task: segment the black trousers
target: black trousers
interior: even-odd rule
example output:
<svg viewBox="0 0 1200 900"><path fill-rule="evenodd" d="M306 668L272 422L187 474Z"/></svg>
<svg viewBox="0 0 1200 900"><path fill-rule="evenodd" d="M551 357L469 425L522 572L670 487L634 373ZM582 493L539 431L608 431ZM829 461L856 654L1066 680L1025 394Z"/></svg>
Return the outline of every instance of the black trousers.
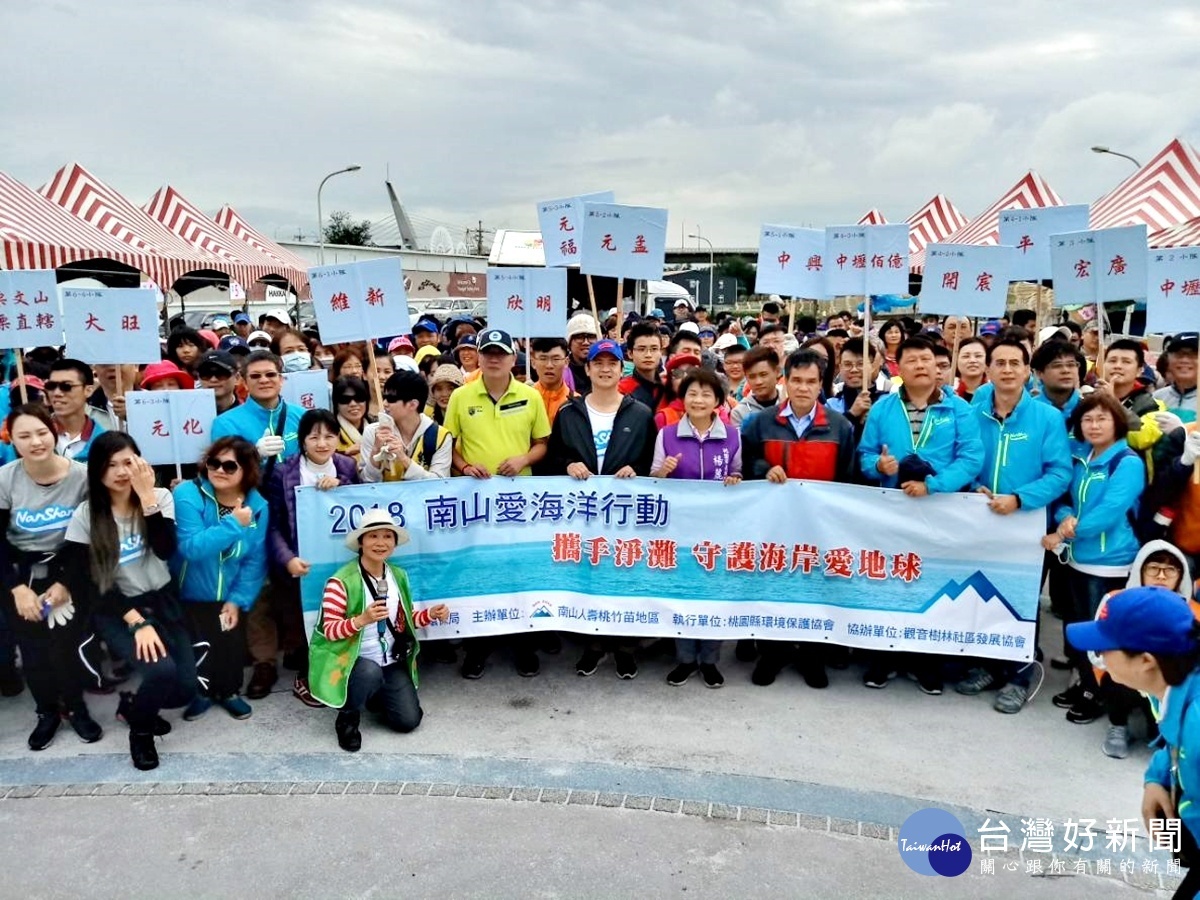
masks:
<svg viewBox="0 0 1200 900"><path fill-rule="evenodd" d="M79 653L80 645L86 634L88 617L84 611L78 609L73 619L65 625L50 628L45 621L31 622L26 620L17 613L14 606L8 613L21 655L25 679L36 704L38 715L57 713L60 700L69 710L84 705L83 695L86 673Z"/></svg>
<svg viewBox="0 0 1200 900"><path fill-rule="evenodd" d="M342 711L346 713L360 712L365 707L378 708L381 721L391 729L403 733L411 732L420 724L423 714L416 689L409 674L406 661L398 661L381 668L376 662L359 657L352 668L347 688L347 699Z"/></svg>
<svg viewBox="0 0 1200 900"><path fill-rule="evenodd" d="M104 642L124 659L130 660L142 680L134 699L129 718L130 728L135 731L150 731L155 716L161 709L186 706L196 695L198 686L196 668L191 636L180 621L155 618L155 630L167 649L167 655L152 663L137 659L134 638L123 620L117 617L101 615L96 617Z"/></svg>
<svg viewBox="0 0 1200 900"><path fill-rule="evenodd" d="M219 602L187 602L183 603L193 641L198 675L204 693L214 699L223 700L241 692L244 677L243 666L246 651L245 634L245 611L240 612L237 626L229 631L222 631L219 615L224 604Z"/></svg>

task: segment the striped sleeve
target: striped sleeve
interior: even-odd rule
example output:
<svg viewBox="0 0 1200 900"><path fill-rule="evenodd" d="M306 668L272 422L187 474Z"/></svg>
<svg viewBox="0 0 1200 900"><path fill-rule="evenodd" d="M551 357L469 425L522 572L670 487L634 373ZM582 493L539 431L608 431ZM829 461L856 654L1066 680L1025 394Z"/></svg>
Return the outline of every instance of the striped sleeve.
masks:
<svg viewBox="0 0 1200 900"><path fill-rule="evenodd" d="M432 622L428 609L415 610L413 616L414 628L424 628L429 626Z"/></svg>
<svg viewBox="0 0 1200 900"><path fill-rule="evenodd" d="M332 641L348 639L358 632L351 618L346 617L347 598L345 588L342 582L334 577L327 581L322 600L322 627L325 638Z"/></svg>

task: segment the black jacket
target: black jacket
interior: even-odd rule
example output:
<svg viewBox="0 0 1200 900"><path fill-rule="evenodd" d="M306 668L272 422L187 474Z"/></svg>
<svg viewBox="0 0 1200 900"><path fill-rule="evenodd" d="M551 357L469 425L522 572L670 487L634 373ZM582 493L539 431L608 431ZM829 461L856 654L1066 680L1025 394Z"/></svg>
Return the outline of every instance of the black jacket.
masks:
<svg viewBox="0 0 1200 900"><path fill-rule="evenodd" d="M581 462L594 474L611 475L628 465L640 476L649 476L656 439L652 410L628 396L624 396L614 419L612 434L606 451L602 470L598 471L597 456L585 398L575 398L564 405L556 416L549 442L545 474L563 475L570 463Z"/></svg>

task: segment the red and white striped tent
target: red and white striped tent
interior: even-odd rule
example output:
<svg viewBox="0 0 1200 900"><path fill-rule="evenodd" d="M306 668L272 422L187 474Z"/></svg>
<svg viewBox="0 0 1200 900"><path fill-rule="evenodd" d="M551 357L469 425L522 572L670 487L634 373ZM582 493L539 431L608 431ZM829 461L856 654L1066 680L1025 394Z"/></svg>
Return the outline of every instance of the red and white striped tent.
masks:
<svg viewBox="0 0 1200 900"><path fill-rule="evenodd" d="M164 290L176 288L182 293L213 283L212 277L196 276L177 285L186 274L201 270L221 272L246 284L256 281L247 265L229 261L197 249L138 208L79 164L75 163L61 168L41 190L41 194L82 221L138 250L157 256L156 271L149 273Z"/></svg>
<svg viewBox="0 0 1200 900"><path fill-rule="evenodd" d="M963 228L968 224L968 220L944 194L937 194L906 220L910 227L909 244L910 255L921 253L929 243L943 242L953 233Z"/></svg>
<svg viewBox="0 0 1200 900"><path fill-rule="evenodd" d="M285 265L293 267L303 274L302 284L308 284L307 269L313 264L280 246L249 225L232 206L225 204L214 217L215 222L232 235L258 251L276 259Z"/></svg>
<svg viewBox="0 0 1200 900"><path fill-rule="evenodd" d="M889 223L883 213L877 208L874 207L869 210L860 218L856 224L861 225L885 225Z"/></svg>
<svg viewBox="0 0 1200 900"><path fill-rule="evenodd" d="M1045 179L1031 170L982 213L967 224L950 235L944 242L952 243L982 245L995 245L999 243L999 213L1007 209L1021 209L1063 205L1062 200ZM925 254L924 250L910 257L910 265L913 272L919 273L923 271Z"/></svg>
<svg viewBox="0 0 1200 900"><path fill-rule="evenodd" d="M1090 223L1093 229L1145 224L1152 235L1200 216L1200 157L1191 146L1176 138L1144 165L1091 206Z"/></svg>
<svg viewBox="0 0 1200 900"><path fill-rule="evenodd" d="M297 285L308 280L305 272L289 266L239 239L205 216L201 211L168 183L159 189L142 208L146 213L199 250L226 260L227 264L244 265L254 274L251 283L269 275L278 275Z"/></svg>
<svg viewBox="0 0 1200 900"><path fill-rule="evenodd" d="M1200 216L1149 235L1148 244L1152 247L1192 247L1200 245Z"/></svg>
<svg viewBox="0 0 1200 900"><path fill-rule="evenodd" d="M0 239L5 267L12 269L46 269L91 259L110 259L154 276L157 269L158 258L128 245L89 226L6 173L0 172Z"/></svg>

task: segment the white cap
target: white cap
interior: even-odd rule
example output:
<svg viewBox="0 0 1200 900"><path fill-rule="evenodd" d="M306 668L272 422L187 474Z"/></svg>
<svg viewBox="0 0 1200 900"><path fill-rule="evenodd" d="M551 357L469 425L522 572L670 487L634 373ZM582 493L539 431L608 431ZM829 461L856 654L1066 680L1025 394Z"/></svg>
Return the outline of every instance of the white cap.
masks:
<svg viewBox="0 0 1200 900"><path fill-rule="evenodd" d="M684 306L689 309L693 309L694 305L690 297L684 296L673 299L673 307Z"/></svg>
<svg viewBox="0 0 1200 900"><path fill-rule="evenodd" d="M1039 331L1037 342L1039 346L1049 340L1057 336L1068 340L1070 334L1069 330L1061 326L1046 326Z"/></svg>
<svg viewBox="0 0 1200 900"><path fill-rule="evenodd" d="M271 335L262 330L257 330L250 333L246 340L248 345L252 345L256 339L261 339L266 340L269 345L272 340Z"/></svg>
<svg viewBox="0 0 1200 900"><path fill-rule="evenodd" d="M292 320L290 314L286 309L281 307L270 309L262 315L261 320L274 319L279 322L286 325L292 325Z"/></svg>
<svg viewBox="0 0 1200 900"><path fill-rule="evenodd" d="M739 344L738 338L734 335L729 333L725 333L716 339L711 349L718 352L723 351Z"/></svg>
<svg viewBox="0 0 1200 900"><path fill-rule="evenodd" d="M689 332L698 336L699 332L699 326L694 322L688 321L681 324L677 330L680 332Z"/></svg>
<svg viewBox="0 0 1200 900"><path fill-rule="evenodd" d="M590 334L600 337L600 328L594 317L586 313L578 313L569 320L566 326L566 337L569 341L574 335L581 334Z"/></svg>

